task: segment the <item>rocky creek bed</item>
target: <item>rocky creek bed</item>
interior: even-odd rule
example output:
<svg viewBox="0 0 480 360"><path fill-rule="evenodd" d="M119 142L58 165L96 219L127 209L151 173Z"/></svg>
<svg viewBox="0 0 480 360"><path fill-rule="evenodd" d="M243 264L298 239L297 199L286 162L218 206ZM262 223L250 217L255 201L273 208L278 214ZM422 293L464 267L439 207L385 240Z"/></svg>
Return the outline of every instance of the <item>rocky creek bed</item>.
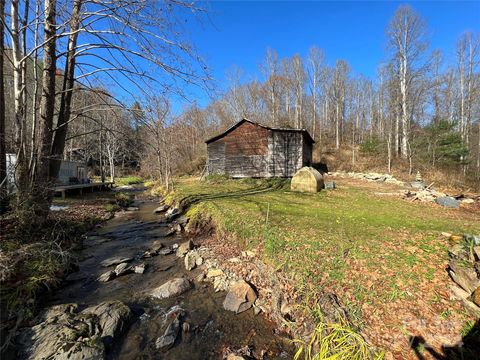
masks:
<svg viewBox="0 0 480 360"><path fill-rule="evenodd" d="M256 303L257 293L251 285L239 278L233 279L226 285L220 269L211 268L212 260L207 258L208 248L196 246L195 241L187 238L183 231L186 220L183 216L167 222L165 216L153 213L159 203L137 201L130 210L121 214L87 236L79 253L78 270L67 277L63 285L45 300L45 309L29 327L20 329L16 338L17 358L24 359L215 359L272 359L291 358L293 351L290 342L277 331L275 324L261 315Z"/></svg>

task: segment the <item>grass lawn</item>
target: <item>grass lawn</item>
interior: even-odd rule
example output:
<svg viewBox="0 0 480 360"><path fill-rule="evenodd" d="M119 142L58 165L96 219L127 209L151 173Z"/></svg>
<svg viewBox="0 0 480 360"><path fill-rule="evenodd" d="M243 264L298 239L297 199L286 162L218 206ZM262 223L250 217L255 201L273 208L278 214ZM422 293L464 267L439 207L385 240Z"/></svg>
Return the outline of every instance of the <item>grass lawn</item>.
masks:
<svg viewBox="0 0 480 360"><path fill-rule="evenodd" d="M375 195L375 191L394 190L389 186L337 178L338 189L334 191L323 191L317 194L304 194L289 192L288 186L271 191L245 196L228 196L227 193L264 187L262 180L227 180L201 181L191 178L182 178L176 180L174 197L178 200L184 197L202 194L204 199L193 206L190 213L209 213L220 232L226 234L244 249L259 248L265 261L290 273L296 280L296 286L314 293L323 289L335 292L352 317L364 336L372 343L389 351L396 357L410 356L408 341L410 335L423 336L432 346L451 345L460 340L462 332L472 318L457 301L451 300L448 287L451 283L445 270L448 263L447 240L441 236L440 232L461 233L480 233L480 214L472 209L455 210L442 208L434 204L412 203L394 196Z"/></svg>

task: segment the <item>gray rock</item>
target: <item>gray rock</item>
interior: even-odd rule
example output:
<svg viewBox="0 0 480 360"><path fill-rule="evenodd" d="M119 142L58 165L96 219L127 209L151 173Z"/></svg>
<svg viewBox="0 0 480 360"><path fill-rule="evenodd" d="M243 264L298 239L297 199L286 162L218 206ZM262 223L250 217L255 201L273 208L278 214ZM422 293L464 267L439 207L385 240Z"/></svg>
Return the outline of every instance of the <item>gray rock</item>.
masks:
<svg viewBox="0 0 480 360"><path fill-rule="evenodd" d="M126 274L132 271L132 269L129 265L128 263L122 263L118 265L117 266L114 271L116 275L117 276L121 276Z"/></svg>
<svg viewBox="0 0 480 360"><path fill-rule="evenodd" d="M155 289L151 292L151 296L161 299L169 298L180 295L187 291L191 289L191 284L187 279L181 278L174 278Z"/></svg>
<svg viewBox="0 0 480 360"><path fill-rule="evenodd" d="M138 274L142 274L144 273L146 268L146 264L144 263L137 265L134 267L134 272Z"/></svg>
<svg viewBox="0 0 480 360"><path fill-rule="evenodd" d="M474 268L464 261L451 260L449 263L449 273L452 279L461 287L468 292L471 293L480 286L480 281L477 276L476 272Z"/></svg>
<svg viewBox="0 0 480 360"><path fill-rule="evenodd" d="M122 302L117 300L112 301L107 301L94 306L89 307L83 310L80 314L87 315L94 315L98 317L98 324L100 325L101 333L103 340L111 341L120 336L126 331L133 319L133 315L129 307Z"/></svg>
<svg viewBox="0 0 480 360"><path fill-rule="evenodd" d="M196 262L198 255L198 254L193 251L190 251L185 255L184 262L186 270L190 271L196 267Z"/></svg>
<svg viewBox="0 0 480 360"><path fill-rule="evenodd" d="M189 251L193 249L193 243L191 240L187 240L189 241L183 243L179 245L177 251L176 249L176 253L177 257L182 257L186 255Z"/></svg>
<svg viewBox="0 0 480 360"><path fill-rule="evenodd" d="M117 265L121 263L128 262L132 261L134 259L131 257L114 257L102 261L101 264L102 267L109 267L115 265Z"/></svg>
<svg viewBox="0 0 480 360"><path fill-rule="evenodd" d="M152 243L151 248L152 250L158 253L164 246L160 241L156 240Z"/></svg>
<svg viewBox="0 0 480 360"><path fill-rule="evenodd" d="M173 253L174 252L172 248L169 247L165 247L158 251L158 254L163 255L168 255Z"/></svg>
<svg viewBox="0 0 480 360"><path fill-rule="evenodd" d="M232 285L229 290L223 303L223 306L225 310L233 311L237 314L247 310L252 307L257 298L256 294L252 287L245 281L241 280Z"/></svg>
<svg viewBox="0 0 480 360"><path fill-rule="evenodd" d="M438 204L444 207L451 208L458 208L461 202L452 197L444 196L446 197L439 197L435 200L437 204Z"/></svg>
<svg viewBox="0 0 480 360"><path fill-rule="evenodd" d="M158 252L152 249L146 251L140 256L142 259L146 258L150 258L158 255Z"/></svg>
<svg viewBox="0 0 480 360"><path fill-rule="evenodd" d="M108 271L99 276L97 280L101 282L107 282L115 278L116 276L116 275L115 271Z"/></svg>
<svg viewBox="0 0 480 360"><path fill-rule="evenodd" d="M180 212L178 208L169 208L165 215L165 216L167 220L171 220L180 214Z"/></svg>
<svg viewBox="0 0 480 360"><path fill-rule="evenodd" d="M86 309L79 314L77 312L78 306L74 304L59 305L49 309L42 314L41 323L33 327L20 329L15 341L18 346L18 358L36 360L51 359L60 360L105 359L105 344L122 335L129 325L132 319L131 311L126 305L119 301L109 301Z"/></svg>
<svg viewBox="0 0 480 360"><path fill-rule="evenodd" d="M128 207L127 206L126 211L137 211L140 209L137 207Z"/></svg>
<svg viewBox="0 0 480 360"><path fill-rule="evenodd" d="M157 339L155 345L158 350L167 350L171 348L174 344L179 333L180 327L180 322L177 316L169 325L162 336Z"/></svg>
<svg viewBox="0 0 480 360"><path fill-rule="evenodd" d="M154 210L154 213L157 214L162 213L168 210L169 208L166 204L162 205L158 207Z"/></svg>

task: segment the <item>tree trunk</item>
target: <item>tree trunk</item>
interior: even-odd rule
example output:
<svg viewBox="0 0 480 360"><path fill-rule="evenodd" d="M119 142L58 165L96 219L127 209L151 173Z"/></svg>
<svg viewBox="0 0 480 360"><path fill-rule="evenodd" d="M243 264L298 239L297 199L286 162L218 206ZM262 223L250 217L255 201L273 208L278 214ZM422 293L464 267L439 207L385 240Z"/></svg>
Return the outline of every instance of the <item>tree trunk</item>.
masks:
<svg viewBox="0 0 480 360"><path fill-rule="evenodd" d="M40 106L39 147L38 162L34 187L32 190L35 195L34 210L41 220L45 220L48 214L52 193L51 189L52 184L49 172L51 148L53 134L52 131L55 108L55 91L56 69L56 0L45 0L44 10L45 14L44 25L43 69L42 92Z"/></svg>
<svg viewBox="0 0 480 360"><path fill-rule="evenodd" d="M5 128L5 99L4 76L4 34L5 12L5 0L0 0L0 214L5 213L8 206L7 191L8 182L7 175L6 161Z"/></svg>
<svg viewBox="0 0 480 360"><path fill-rule="evenodd" d="M70 26L70 34L68 42L67 56L63 81L58 120L52 147L51 149L50 176L54 181L58 176L65 145L65 141L68 128L68 123L70 119L71 105L74 88L75 80L74 76L76 59L75 58L75 54L79 28L81 19L81 12L82 0L74 0L72 16Z"/></svg>

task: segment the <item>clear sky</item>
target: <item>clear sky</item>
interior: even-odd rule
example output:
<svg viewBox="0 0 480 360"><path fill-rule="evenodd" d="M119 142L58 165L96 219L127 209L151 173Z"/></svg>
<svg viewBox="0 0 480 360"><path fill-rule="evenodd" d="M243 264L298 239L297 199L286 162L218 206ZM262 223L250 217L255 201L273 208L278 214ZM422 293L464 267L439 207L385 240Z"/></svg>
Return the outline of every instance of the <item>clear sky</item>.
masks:
<svg viewBox="0 0 480 360"><path fill-rule="evenodd" d="M354 2L338 1L321 2L317 1L214 1L207 4L210 11L211 23L205 22L190 29L190 36L211 69L217 85L222 88L226 83L225 74L234 64L243 69L250 78L261 77L257 66L262 62L267 47L274 48L281 57L297 54L305 56L312 45L316 45L324 50L327 62L333 64L339 58L347 60L355 73L362 73L367 76L374 76L379 63L387 58L385 46L385 29L397 7L405 2L384 1L380 2L358 1ZM408 2L427 22L430 35L430 50L438 48L443 51L445 60L454 60L455 42L462 32L469 30L480 33L480 1L461 2L425 1L423 2ZM196 90L192 94L192 99L204 106L210 101L204 92Z"/></svg>

